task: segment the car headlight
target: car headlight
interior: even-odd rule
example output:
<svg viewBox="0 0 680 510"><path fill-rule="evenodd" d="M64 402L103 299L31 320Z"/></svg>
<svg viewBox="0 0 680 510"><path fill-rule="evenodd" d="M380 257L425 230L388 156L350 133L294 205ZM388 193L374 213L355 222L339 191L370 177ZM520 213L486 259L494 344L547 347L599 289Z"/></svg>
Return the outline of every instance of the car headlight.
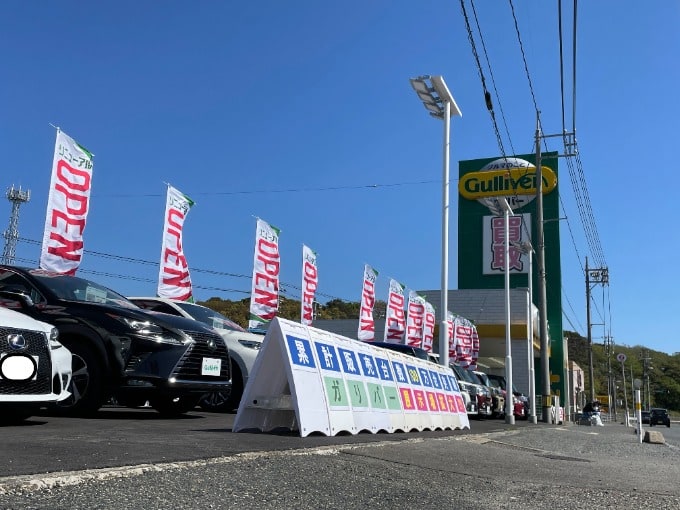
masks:
<svg viewBox="0 0 680 510"><path fill-rule="evenodd" d="M149 320L141 320L112 314L108 314L113 318L117 320L125 325L136 334L142 336L146 337L150 340L160 343L164 343L178 345L183 345L192 342L193 339L181 331L176 332L165 328Z"/></svg>
<svg viewBox="0 0 680 510"><path fill-rule="evenodd" d="M59 342L58 337L59 339L59 334L57 328L53 328L50 330L49 337L49 345L50 349L54 350L63 347L63 345Z"/></svg>
<svg viewBox="0 0 680 510"><path fill-rule="evenodd" d="M250 348L257 350L261 349L262 343L261 341L247 340L243 339L239 339L238 342L245 347Z"/></svg>

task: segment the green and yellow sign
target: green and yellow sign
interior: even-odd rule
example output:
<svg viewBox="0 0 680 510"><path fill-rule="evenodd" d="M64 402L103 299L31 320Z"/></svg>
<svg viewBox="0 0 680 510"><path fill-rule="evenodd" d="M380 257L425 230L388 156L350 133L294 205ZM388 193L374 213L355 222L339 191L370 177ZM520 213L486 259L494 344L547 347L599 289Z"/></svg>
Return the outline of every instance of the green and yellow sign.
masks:
<svg viewBox="0 0 680 510"><path fill-rule="evenodd" d="M536 208L537 174L535 164L535 154L487 158L459 162L458 240L458 289L504 289L504 271L492 270L497 267L503 267L503 221L498 222L492 206L497 204L495 198L505 196L515 215L510 219L509 236L516 236L518 241L538 239L536 223ZM543 198L545 271L547 275L546 309L550 342L550 372L559 378L551 383L550 394L566 395L566 358L563 345L561 290L560 227L559 217L558 154L553 152L542 154L541 167ZM511 247L510 251L510 288L528 287L526 271L519 271L521 254ZM534 290L539 288L537 263L532 266L532 281ZM537 394L542 391L540 379L537 383Z"/></svg>
<svg viewBox="0 0 680 510"><path fill-rule="evenodd" d="M461 176L458 185L460 195L467 199L472 200L487 197L515 195L535 195L537 191L537 176L536 167L519 167L494 170L476 171L470 172ZM547 194L554 190L557 184L556 176L552 169L546 166L541 166L541 175L543 183L543 195Z"/></svg>

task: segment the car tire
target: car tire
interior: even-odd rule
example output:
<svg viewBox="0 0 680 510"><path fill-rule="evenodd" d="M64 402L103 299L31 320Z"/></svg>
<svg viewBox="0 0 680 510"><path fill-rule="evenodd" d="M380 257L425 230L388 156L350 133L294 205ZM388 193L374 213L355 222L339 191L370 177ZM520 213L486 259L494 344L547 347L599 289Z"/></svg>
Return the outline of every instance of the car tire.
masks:
<svg viewBox="0 0 680 510"><path fill-rule="evenodd" d="M72 352L72 377L68 389L72 394L66 399L56 403L53 408L58 414L83 416L95 413L103 405L103 371L102 364L92 348L88 344L70 342L66 338L60 341Z"/></svg>
<svg viewBox="0 0 680 510"><path fill-rule="evenodd" d="M190 394L191 395L171 396L160 396L149 398L150 404L157 412L166 417L177 417L190 411L197 406L201 396Z"/></svg>
<svg viewBox="0 0 680 510"><path fill-rule="evenodd" d="M243 377L237 363L232 363L232 384L231 391L227 392L211 392L206 394L201 397L199 404L203 410L211 412L228 412L232 411L239 406L244 390L244 384Z"/></svg>

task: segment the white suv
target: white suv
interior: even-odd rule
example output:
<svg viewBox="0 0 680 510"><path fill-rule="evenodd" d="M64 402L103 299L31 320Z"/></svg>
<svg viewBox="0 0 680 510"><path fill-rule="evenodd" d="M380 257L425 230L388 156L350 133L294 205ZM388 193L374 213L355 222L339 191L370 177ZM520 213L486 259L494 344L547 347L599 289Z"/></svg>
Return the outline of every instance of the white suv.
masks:
<svg viewBox="0 0 680 510"><path fill-rule="evenodd" d="M6 424L19 422L36 413L40 408L69 398L72 375L72 356L70 351L59 342L57 329L50 325L13 310L0 306L0 423Z"/></svg>

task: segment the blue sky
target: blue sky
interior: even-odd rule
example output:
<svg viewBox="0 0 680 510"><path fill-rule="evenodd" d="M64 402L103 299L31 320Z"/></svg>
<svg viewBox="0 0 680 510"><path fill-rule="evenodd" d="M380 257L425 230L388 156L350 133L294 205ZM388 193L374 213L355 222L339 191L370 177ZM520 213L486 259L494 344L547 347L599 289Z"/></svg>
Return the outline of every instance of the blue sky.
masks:
<svg viewBox="0 0 680 510"><path fill-rule="evenodd" d="M37 265L43 231L55 136L52 122L95 154L90 214L85 232L86 253L79 273L129 295L155 294L167 182L197 202L185 221L184 244L197 299L249 296L256 216L281 228L282 283L299 286L302 243L318 252L320 301L333 297L359 301L364 262L379 270L378 298L385 299L390 276L417 290L440 288L442 124L428 116L407 80L422 74L443 75L464 116L452 120L451 171L450 288L457 286L457 161L500 155L458 1L424 1L162 2L24 2L8 0L0 20L0 54L5 72L1 84L0 149L4 157L0 185L31 189L31 201L21 207L17 263ZM610 275L609 288L595 287L592 323L595 343L610 334L616 342L676 353L678 299L674 257L680 247L672 189L678 117L680 3L600 0L579 3L576 104L576 133L593 213ZM487 56L507 126L500 124L506 153L534 151L535 109L508 1L475 2ZM534 94L546 135L562 133L557 2L513 0ZM586 335L584 257L590 256L565 164L561 163L560 189L567 219L561 223L564 326ZM565 1L564 35L568 125L572 112L571 2ZM7 225L11 204L0 201L0 225ZM471 17L482 64L487 64L475 23ZM548 140L548 149L562 152L558 137ZM488 88L494 92L489 69L484 68ZM289 297L299 298L299 292L283 286Z"/></svg>

